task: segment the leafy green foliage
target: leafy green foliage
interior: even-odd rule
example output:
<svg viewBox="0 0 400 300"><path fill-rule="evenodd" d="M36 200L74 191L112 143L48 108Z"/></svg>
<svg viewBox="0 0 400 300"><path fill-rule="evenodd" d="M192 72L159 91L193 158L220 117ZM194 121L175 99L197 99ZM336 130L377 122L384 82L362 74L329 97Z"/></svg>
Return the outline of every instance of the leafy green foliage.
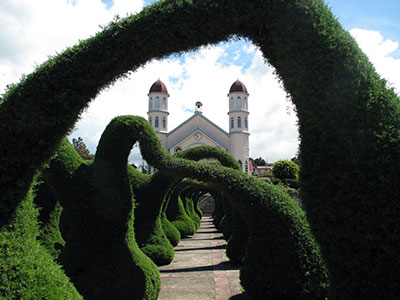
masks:
<svg viewBox="0 0 400 300"><path fill-rule="evenodd" d="M179 178L188 177L222 187L232 196L232 202L242 213L249 230L249 237L241 277L242 283L249 297L255 299L269 295L276 297L284 295L301 299L321 299L326 292L326 272L320 256L318 247L311 234L304 213L294 201L289 198L287 194L274 187L233 168L227 168L215 163L196 162L188 159L202 158L206 155L210 157L221 157L221 161L232 161L233 165L237 164L232 157L222 150L212 147L199 147L180 152L172 157L162 148L151 127L143 118L126 116L118 118L122 124L126 124L126 130L122 136L140 135L140 144L143 157L160 171L170 176ZM182 190L188 183L182 182L174 187L170 194L172 198L179 198ZM281 256L274 261L269 258ZM209 151L213 151L216 155L210 155ZM179 210L184 211L182 203Z"/></svg>
<svg viewBox="0 0 400 300"><path fill-rule="evenodd" d="M151 176L142 174L131 166L128 166L128 175L135 197L136 206L135 211L136 216L134 224L136 240L140 248L147 256L151 258L156 265L165 265L171 263L174 257L174 250L172 245L164 232L161 217L161 211L166 191L167 191L172 183L170 177L164 176L158 172Z"/></svg>
<svg viewBox="0 0 400 300"><path fill-rule="evenodd" d="M49 185L45 182L42 182L36 186L37 191L34 200L35 203L38 207L40 213L38 217L40 228L40 234L39 238L41 242L53 256L56 260L59 255L61 250L65 245L65 241L62 236L60 229L60 220L62 212L62 207L55 197Z"/></svg>
<svg viewBox="0 0 400 300"><path fill-rule="evenodd" d="M254 162L254 166L266 166L266 162L263 158L259 157L259 158L254 159L253 164Z"/></svg>
<svg viewBox="0 0 400 300"><path fill-rule="evenodd" d="M59 265L56 264L53 257L44 246L40 244L37 238L39 235L39 226L37 220L38 212L33 203L33 195L31 190L28 195L20 204L17 209L14 221L0 230L0 299L72 299L81 300L83 299Z"/></svg>
<svg viewBox="0 0 400 300"><path fill-rule="evenodd" d="M66 138L56 155L50 163L50 167L44 171L48 181L52 188L53 192L63 207L63 212L69 221L69 228L65 246L60 255L59 259L63 265L66 272L85 299L96 299L100 298L109 299L116 297L120 299L143 299L152 300L157 299L161 284L158 270L154 264L139 248L135 240L135 235L133 225L134 216L133 212L134 200L128 179L127 168L127 159L130 149L135 142L135 137L117 133L127 125L117 118L108 125L100 140L94 163L88 165L84 164L82 159L73 148Z"/></svg>
<svg viewBox="0 0 400 300"><path fill-rule="evenodd" d="M62 139L74 125L80 113L97 94L129 70L135 70L153 58L161 58L175 52L192 50L202 45L215 43L226 39L235 34L252 40L275 69L277 74L294 103L299 119L301 196L314 234L321 248L329 273L331 284L329 299L379 298L394 299L398 298L398 289L400 228L398 204L400 180L400 101L394 91L388 88L348 32L343 29L322 0L299 1L243 0L217 1L212 0L192 1L166 0L147 7L139 14L113 22L96 35L50 59L7 91L0 105L0 154L0 224L3 235L12 234L14 229L6 227L15 222L17 208L28 193L37 170L53 155ZM193 162L163 160L158 151L147 148L146 152L156 155L153 165L163 165L164 169L194 167L190 176L196 175L201 180L215 179L246 199L247 206L256 215L255 208L266 218L272 217L267 213L277 212L276 224L286 223L279 216L287 215L296 219L296 229L303 228L308 239L308 228L304 230L303 217L273 188L263 182L249 182L238 174L215 165L201 168ZM256 263L262 258L260 250L269 245L260 237L264 235L280 236L277 229L266 232L250 221L249 230L254 239L246 258L242 275L247 292L259 300L256 291L264 291L265 284L283 278L281 287L299 283L302 293L296 288L279 289L280 281L274 286L276 295L268 288L271 297L278 298L288 291L295 291L291 297L299 299L313 289L302 280L308 271L281 273L262 278L261 266L270 271L278 268ZM305 253L299 253L298 257L306 259L304 265L312 266ZM303 249L314 249L314 242L305 242ZM282 238L282 245L294 241L287 236ZM261 276L258 280L250 280L252 272ZM269 249L268 257L274 257L274 249ZM259 217L254 219L263 224Z"/></svg>
<svg viewBox="0 0 400 300"><path fill-rule="evenodd" d="M299 167L293 162L288 160L280 160L276 162L275 162L272 169L272 175L281 180L290 179L294 180L298 178Z"/></svg>

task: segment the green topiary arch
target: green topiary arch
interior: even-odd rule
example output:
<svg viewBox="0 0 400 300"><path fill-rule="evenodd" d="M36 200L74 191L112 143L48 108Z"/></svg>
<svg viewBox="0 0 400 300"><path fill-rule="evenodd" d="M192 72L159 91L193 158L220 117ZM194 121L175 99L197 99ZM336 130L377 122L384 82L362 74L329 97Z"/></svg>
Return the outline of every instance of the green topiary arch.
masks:
<svg viewBox="0 0 400 300"><path fill-rule="evenodd" d="M399 289L400 259L396 253L400 243L399 208L398 204L400 180L400 136L399 99L393 91L386 88L386 82L381 79L349 34L344 30L321 0L253 0L168 0L145 8L141 13L111 24L100 33L48 60L6 93L0 108L0 154L0 223L3 227L12 221L16 208L29 191L35 171L50 157L65 134L72 128L80 113L99 92L129 70L135 70L153 58L160 58L175 52L191 50L202 45L219 42L235 34L251 39L262 51L265 57L276 69L295 105L299 119L300 147L302 166L300 177L303 202L314 233L320 244L329 272L331 287L329 299L376 298L392 299L398 296Z"/></svg>

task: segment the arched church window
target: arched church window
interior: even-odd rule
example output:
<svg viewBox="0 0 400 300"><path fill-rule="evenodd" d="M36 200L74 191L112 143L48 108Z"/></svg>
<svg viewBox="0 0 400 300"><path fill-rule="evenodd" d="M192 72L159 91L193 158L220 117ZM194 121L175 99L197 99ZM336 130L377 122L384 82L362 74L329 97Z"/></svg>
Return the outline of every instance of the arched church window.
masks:
<svg viewBox="0 0 400 300"><path fill-rule="evenodd" d="M244 97L244 108L247 109L248 109L248 101L247 97Z"/></svg>
<svg viewBox="0 0 400 300"><path fill-rule="evenodd" d="M235 118L231 117L231 122L230 127L233 128L234 128L234 119Z"/></svg>
<svg viewBox="0 0 400 300"><path fill-rule="evenodd" d="M178 147L175 148L175 153L183 150L182 149L182 148L178 146Z"/></svg>
<svg viewBox="0 0 400 300"><path fill-rule="evenodd" d="M238 96L236 102L236 108L242 108L242 101L240 96Z"/></svg>
<svg viewBox="0 0 400 300"><path fill-rule="evenodd" d="M246 159L245 164L245 172L248 173L248 162Z"/></svg>
<svg viewBox="0 0 400 300"><path fill-rule="evenodd" d="M167 118L163 117L162 122L162 127L165 128L166 128L166 119Z"/></svg>
<svg viewBox="0 0 400 300"><path fill-rule="evenodd" d="M230 110L234 109L234 99L232 96L230 99Z"/></svg>
<svg viewBox="0 0 400 300"><path fill-rule="evenodd" d="M167 106L166 97L163 97L162 102L162 107L163 109L167 109Z"/></svg>
<svg viewBox="0 0 400 300"><path fill-rule="evenodd" d="M244 126L247 130L248 128L248 121L247 117L244 117Z"/></svg>
<svg viewBox="0 0 400 300"><path fill-rule="evenodd" d="M155 102L155 108L158 109L160 108L160 99L157 95Z"/></svg>
<svg viewBox="0 0 400 300"><path fill-rule="evenodd" d="M158 128L159 126L159 118L157 115L155 118L155 128Z"/></svg>
<svg viewBox="0 0 400 300"><path fill-rule="evenodd" d="M149 122L152 127L152 117L149 117Z"/></svg>
<svg viewBox="0 0 400 300"><path fill-rule="evenodd" d="M149 102L149 109L150 111L153 107L153 99L154 98L150 97Z"/></svg>
<svg viewBox="0 0 400 300"><path fill-rule="evenodd" d="M238 160L240 166L243 171L243 168L242 161L240 160Z"/></svg>
<svg viewBox="0 0 400 300"><path fill-rule="evenodd" d="M241 128L242 127L242 123L240 115L237 120L238 124L238 128Z"/></svg>

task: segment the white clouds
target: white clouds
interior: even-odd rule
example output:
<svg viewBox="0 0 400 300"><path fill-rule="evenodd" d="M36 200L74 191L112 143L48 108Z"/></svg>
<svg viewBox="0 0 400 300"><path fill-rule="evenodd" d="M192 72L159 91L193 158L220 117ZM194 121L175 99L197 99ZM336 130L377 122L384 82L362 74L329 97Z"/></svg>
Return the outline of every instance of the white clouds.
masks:
<svg viewBox="0 0 400 300"><path fill-rule="evenodd" d="M111 87L103 91L82 115L72 136L77 137L81 136L93 154L101 134L110 120L117 115L132 114L147 117L147 94L152 83L159 78L166 84L170 95L169 108L169 131L191 116L195 101L202 101L204 115L219 126L228 132L228 103L227 94L232 83L239 78L248 88L250 95L249 99L250 155L255 158L262 157L271 162L281 159L289 159L296 154L298 142L297 119L291 107L270 66L266 65L260 51L251 43L243 43L237 46L242 52L234 51L228 55L226 44L203 48L197 52L186 55L180 60L165 59L161 61L151 61L124 80L118 81ZM16 82L22 74L31 72L36 64L40 64L48 57L96 33L101 25L109 23L116 13L123 17L129 12L138 11L143 7L143 0L114 0L114 5L109 9L99 0L42 0L38 1L24 0L1 0L0 5L0 41L0 94L4 91L6 84ZM389 55L399 48L398 43L383 38L380 33L355 28L352 33L375 65L378 71L400 90L400 60ZM236 65L244 52L243 57L252 61L248 64Z"/></svg>
<svg viewBox="0 0 400 300"><path fill-rule="evenodd" d="M389 84L396 89L398 94L400 91L400 59L389 56L399 49L399 42L396 42L389 39L385 39L380 32L356 28L350 30L350 32L356 40L360 47L366 54L374 65L378 73L383 77L388 80Z"/></svg>
<svg viewBox="0 0 400 300"><path fill-rule="evenodd" d="M109 23L118 12L122 17L131 12L139 11L143 6L143 0L116 0L114 6L107 10L101 0L77 0L73 1L61 0L42 0L38 1L24 0L15 1L9 0L1 0L0 5L0 38L1 42L0 47L0 94L4 91L6 85L17 81L22 74L32 72L35 66L45 61L49 55L53 55L77 43L79 39L85 39L100 30L99 26Z"/></svg>
<svg viewBox="0 0 400 300"><path fill-rule="evenodd" d="M287 108L292 105L286 101L286 95L273 75L272 68L264 63L261 53L253 46L246 45L246 51L252 48L255 55L249 68L245 69L232 63L228 65L219 63L219 58L226 55L224 44L213 47L202 48L194 54L185 56L185 62L181 63L177 60L152 61L143 68L134 73L126 80L118 82L112 87L101 94L91 105L78 124L79 130L73 133L74 137L81 136L87 143L92 153L102 132L107 124L114 116L122 114L132 114L147 117L147 94L153 82L159 78L166 84L170 95L169 104L169 130L173 129L188 118L192 116L195 102L199 101L203 102L203 114L220 127L228 132L228 100L227 95L233 82L238 78L245 84L250 93L249 102L250 113L249 124L251 133L250 140L250 156L255 157L263 157L271 161L293 157L297 151L298 137L296 124L297 119L294 113L288 115ZM135 162L140 163L140 159L135 158Z"/></svg>

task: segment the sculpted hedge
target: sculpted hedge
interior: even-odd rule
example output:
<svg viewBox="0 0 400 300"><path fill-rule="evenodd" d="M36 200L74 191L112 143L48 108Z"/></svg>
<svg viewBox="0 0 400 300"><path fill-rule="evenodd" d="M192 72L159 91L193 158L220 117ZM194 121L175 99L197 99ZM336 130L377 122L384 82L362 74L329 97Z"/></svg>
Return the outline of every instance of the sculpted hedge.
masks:
<svg viewBox="0 0 400 300"><path fill-rule="evenodd" d="M0 220L2 241L7 241L15 231L16 213L30 190L35 173L54 153L62 139L73 126L80 113L101 90L130 70L135 70L153 58L160 58L175 52L191 50L203 45L225 40L234 34L248 38L259 46L265 57L273 66L296 107L299 119L300 151L302 166L300 177L302 198L312 230L321 248L328 269L331 286L328 299L380 298L393 299L398 298L398 289L400 230L398 198L400 182L400 117L399 98L378 75L372 65L358 47L353 38L341 26L321 0L296 1L257 0L253 1L235 0L223 1L201 0L197 1L171 0L161 2L146 8L143 12L111 24L102 32L50 59L9 90L0 106L0 154ZM25 248L28 254L36 247Z"/></svg>

